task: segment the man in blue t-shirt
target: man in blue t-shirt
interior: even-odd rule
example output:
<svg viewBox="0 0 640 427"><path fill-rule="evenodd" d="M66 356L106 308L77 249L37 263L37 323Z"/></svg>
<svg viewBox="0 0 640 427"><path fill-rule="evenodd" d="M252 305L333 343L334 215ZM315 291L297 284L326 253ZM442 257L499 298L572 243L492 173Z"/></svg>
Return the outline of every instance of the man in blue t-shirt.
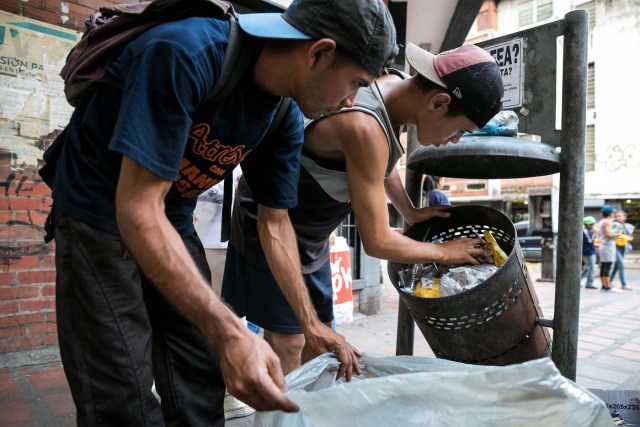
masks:
<svg viewBox="0 0 640 427"><path fill-rule="evenodd" d="M77 410L79 425L222 425L225 382L229 392L259 410L297 411L297 406L285 397L286 387L278 358L264 341L245 327L240 320L213 292L203 248L193 228L192 214L198 195L227 176L239 163L259 206L260 238L274 273L297 314L313 338L315 354L334 350L341 362L340 375L357 369L357 351L315 316L301 272L296 239L286 211L297 204L297 183L303 132L301 113L314 118L352 104L357 89L374 81L397 52L393 23L382 0L295 0L284 14L242 15L238 21L248 38L247 45L255 54L239 85L223 100L212 106L204 102L219 78L228 38L229 22L206 18L193 18L157 25L130 43L107 70L107 82L94 84L81 99L63 136L45 154L44 180L52 187L56 213L57 320L62 360ZM264 136L284 95L293 99L282 122L270 138ZM154 379L161 398L161 408L150 390Z"/></svg>

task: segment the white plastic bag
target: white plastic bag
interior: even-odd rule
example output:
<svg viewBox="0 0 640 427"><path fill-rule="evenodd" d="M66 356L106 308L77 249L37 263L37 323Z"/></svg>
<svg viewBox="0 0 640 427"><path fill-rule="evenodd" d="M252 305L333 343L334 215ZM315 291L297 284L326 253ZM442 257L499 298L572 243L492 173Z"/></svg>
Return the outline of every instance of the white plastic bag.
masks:
<svg viewBox="0 0 640 427"><path fill-rule="evenodd" d="M552 361L548 358L502 367L470 365L429 357L364 355L361 359L362 376L356 377L349 383L334 380L339 363L331 354L325 354L307 363L285 377L290 390L289 397L300 406L300 413L288 414L278 411L258 413L254 416L254 426L306 427L345 426L351 427L406 426L483 426L598 427L615 425L603 402L592 393L561 376Z"/></svg>

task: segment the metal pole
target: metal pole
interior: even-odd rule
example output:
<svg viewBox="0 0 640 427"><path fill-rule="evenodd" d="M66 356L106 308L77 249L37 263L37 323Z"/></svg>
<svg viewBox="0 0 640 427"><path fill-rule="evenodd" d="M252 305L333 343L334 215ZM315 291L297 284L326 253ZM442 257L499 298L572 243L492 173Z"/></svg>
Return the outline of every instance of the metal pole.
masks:
<svg viewBox="0 0 640 427"><path fill-rule="evenodd" d="M400 298L398 310L397 336L396 345L396 355L413 355L415 324L408 310ZM408 195L415 206L420 206L421 202L421 179L422 175L407 168L405 178L405 187ZM409 125L407 131L407 156L416 149L419 144L417 137L417 131L415 125ZM405 230L409 227L405 223Z"/></svg>
<svg viewBox="0 0 640 427"><path fill-rule="evenodd" d="M588 20L588 12L584 10L575 10L566 14L564 19L565 27L564 34L562 108L561 153L559 200L559 217L557 247L557 267L552 358L562 375L575 381L577 352L580 286L581 250L582 218L584 210L584 173L585 151L586 99Z"/></svg>

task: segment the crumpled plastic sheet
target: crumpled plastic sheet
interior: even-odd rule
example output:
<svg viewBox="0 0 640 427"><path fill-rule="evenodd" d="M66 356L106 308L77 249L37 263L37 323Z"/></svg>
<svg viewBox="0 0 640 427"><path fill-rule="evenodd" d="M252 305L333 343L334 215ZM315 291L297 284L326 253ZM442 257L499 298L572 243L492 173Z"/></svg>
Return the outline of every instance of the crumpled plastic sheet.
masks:
<svg viewBox="0 0 640 427"><path fill-rule="evenodd" d="M334 380L339 363L333 354L327 353L312 360L286 376L289 391L289 397L300 406L300 412L290 414L278 411L256 413L253 425L268 427L333 427L337 426L360 427L396 426L451 427L469 426L496 427L514 426L541 427L599 427L615 425L603 401L592 393L562 376L549 357L518 364L500 367L464 364L430 357L364 355L360 360L363 375L356 377L349 383Z"/></svg>
<svg viewBox="0 0 640 427"><path fill-rule="evenodd" d="M495 265L481 264L482 265L454 267L441 277L441 290L443 288L447 289L447 293L443 292L443 296L451 295L463 292L479 285L491 277L498 269Z"/></svg>
<svg viewBox="0 0 640 427"><path fill-rule="evenodd" d="M508 136L517 136L518 130L519 119L516 113L510 110L502 110L496 114L493 118L489 120L485 126L473 132L465 133L464 136L477 135Z"/></svg>

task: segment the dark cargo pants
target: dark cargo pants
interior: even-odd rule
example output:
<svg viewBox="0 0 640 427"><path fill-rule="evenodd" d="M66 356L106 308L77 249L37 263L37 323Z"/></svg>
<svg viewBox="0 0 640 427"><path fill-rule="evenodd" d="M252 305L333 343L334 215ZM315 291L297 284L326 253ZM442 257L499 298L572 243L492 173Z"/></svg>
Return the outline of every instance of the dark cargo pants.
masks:
<svg viewBox="0 0 640 427"><path fill-rule="evenodd" d="M179 425L201 426L224 425L223 401L225 390L217 352L207 344L202 334L166 302L140 270L119 236L95 228L74 219L58 210L55 233L57 278L56 283L57 324L62 361L77 409L78 425L101 426L148 426ZM211 277L199 238L195 235L183 241L205 278ZM162 400L162 409L151 392L153 379Z"/></svg>

